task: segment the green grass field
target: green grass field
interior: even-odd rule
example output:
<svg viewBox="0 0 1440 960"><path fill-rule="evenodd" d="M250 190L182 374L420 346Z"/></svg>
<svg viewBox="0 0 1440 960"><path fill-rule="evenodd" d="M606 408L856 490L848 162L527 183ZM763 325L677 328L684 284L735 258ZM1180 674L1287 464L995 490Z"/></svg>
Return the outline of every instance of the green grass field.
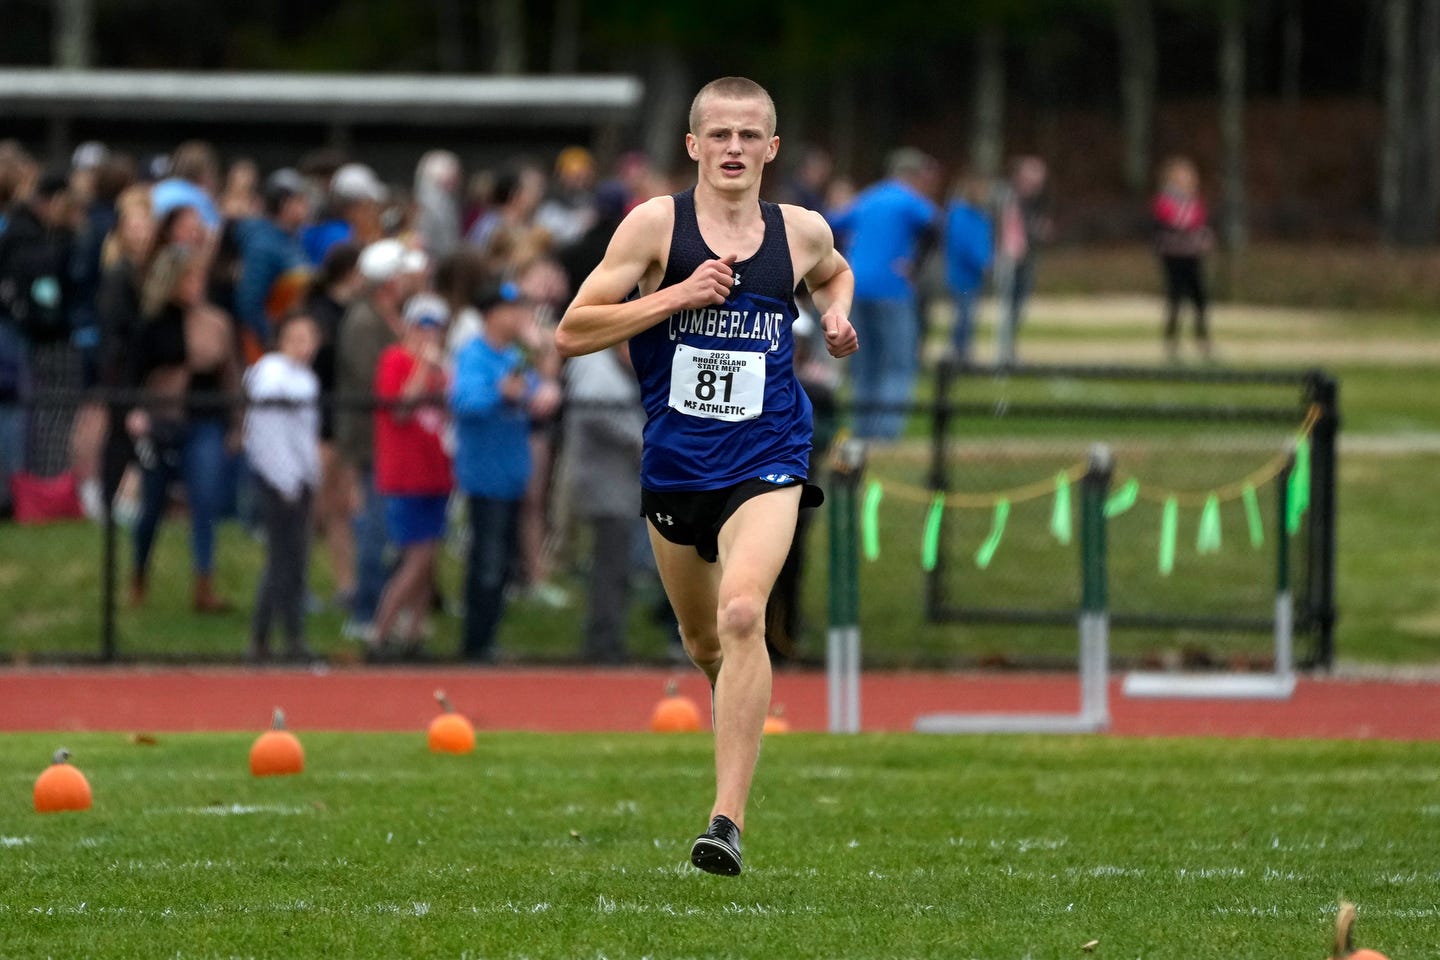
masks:
<svg viewBox="0 0 1440 960"><path fill-rule="evenodd" d="M422 735L302 733L309 757L302 776L254 779L247 768L248 735L161 735L158 745L140 746L119 735L85 734L64 738L94 787L95 809L84 814L31 813L31 784L58 741L53 734L0 737L0 954L7 958L108 957L762 958L801 957L1071 958L1094 939L1098 958L1321 958L1339 896L1360 904L1360 941L1395 958L1431 956L1440 940L1440 853L1431 841L1440 818L1440 745L1418 744L1058 738L786 735L768 740L753 796L741 878L702 875L687 863L688 843L703 825L711 792L710 742L704 735L482 735L473 756L427 754Z"/></svg>

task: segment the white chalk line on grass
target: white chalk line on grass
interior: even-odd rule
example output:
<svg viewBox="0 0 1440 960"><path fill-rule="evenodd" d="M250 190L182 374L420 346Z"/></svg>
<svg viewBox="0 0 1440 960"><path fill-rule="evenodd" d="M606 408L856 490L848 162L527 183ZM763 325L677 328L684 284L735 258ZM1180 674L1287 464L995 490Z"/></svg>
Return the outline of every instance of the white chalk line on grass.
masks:
<svg viewBox="0 0 1440 960"><path fill-rule="evenodd" d="M32 837L16 837L0 836L0 848L9 848L25 846L34 842Z"/></svg>
<svg viewBox="0 0 1440 960"><path fill-rule="evenodd" d="M339 909L300 899L258 904L211 905L193 908L139 908L123 906L93 906L84 900L76 904L42 905L14 908L0 903L0 914L13 912L39 916L115 915L136 918L211 918L234 915L271 915L300 913L331 916L373 915L406 918L427 918L437 911L428 901L380 902L347 909ZM608 897L601 894L589 911L604 914L692 916L725 915L784 916L817 915L826 911L812 905L784 907L761 903L728 903L715 907L676 905L670 902L650 903ZM467 913L473 916L498 915L532 915L548 913L557 908L551 902L521 903L509 901L475 905L446 913ZM914 905L929 910L937 909L932 905Z"/></svg>
<svg viewBox="0 0 1440 960"><path fill-rule="evenodd" d="M167 807L153 808L144 812L149 815L235 816L244 816L258 814L272 814L290 816L315 812L313 807L272 804L247 804L231 803L192 807Z"/></svg>

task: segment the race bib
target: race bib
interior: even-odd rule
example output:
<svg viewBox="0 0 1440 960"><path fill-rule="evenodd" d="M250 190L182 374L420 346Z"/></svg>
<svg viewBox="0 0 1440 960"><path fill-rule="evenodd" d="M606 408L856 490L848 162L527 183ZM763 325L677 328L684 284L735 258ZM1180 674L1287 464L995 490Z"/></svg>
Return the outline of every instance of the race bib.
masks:
<svg viewBox="0 0 1440 960"><path fill-rule="evenodd" d="M736 422L757 418L763 412L766 372L766 355L761 352L698 349L677 343L672 364L669 406L686 415Z"/></svg>

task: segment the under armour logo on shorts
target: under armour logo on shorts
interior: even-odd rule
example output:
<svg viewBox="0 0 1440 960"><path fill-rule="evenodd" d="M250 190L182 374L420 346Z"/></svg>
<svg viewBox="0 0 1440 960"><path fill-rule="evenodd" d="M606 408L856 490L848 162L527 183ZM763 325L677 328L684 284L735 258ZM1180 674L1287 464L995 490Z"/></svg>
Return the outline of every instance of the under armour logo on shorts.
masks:
<svg viewBox="0 0 1440 960"><path fill-rule="evenodd" d="M673 526L674 524L673 515L657 514L654 517L654 522L658 525L663 524L669 526Z"/></svg>

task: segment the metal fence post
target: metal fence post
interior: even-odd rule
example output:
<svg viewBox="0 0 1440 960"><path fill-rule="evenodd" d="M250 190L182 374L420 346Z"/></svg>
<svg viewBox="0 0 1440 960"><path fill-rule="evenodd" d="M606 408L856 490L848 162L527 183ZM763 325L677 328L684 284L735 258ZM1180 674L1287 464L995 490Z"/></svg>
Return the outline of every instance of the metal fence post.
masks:
<svg viewBox="0 0 1440 960"><path fill-rule="evenodd" d="M858 570L860 533L857 518L857 501L864 465L864 445L858 440L846 440L836 446L832 461L830 504L829 628L827 632L827 682L830 732L858 732L860 728L860 693L859 689L860 647Z"/></svg>
<svg viewBox="0 0 1440 960"><path fill-rule="evenodd" d="M1333 666L1335 654L1334 631L1337 614L1335 596L1336 570L1337 439L1340 423L1337 379L1323 371L1315 370L1307 375L1307 399L1320 408L1311 435L1311 491L1309 507L1309 601L1316 632L1314 664L1328 669Z"/></svg>
<svg viewBox="0 0 1440 960"><path fill-rule="evenodd" d="M1081 718L1099 730L1109 724L1108 695L1109 664L1108 641L1109 628L1107 547L1105 506L1113 470L1113 458L1110 449L1101 443L1091 448L1087 470L1081 482L1081 518L1080 545L1082 580L1081 610L1079 616L1081 701Z"/></svg>
<svg viewBox="0 0 1440 960"><path fill-rule="evenodd" d="M951 409L951 389L955 375L955 365L948 361L939 363L936 373L935 394L932 409L931 463L929 481L932 492L943 494L950 489L947 452L949 444ZM943 590L945 579L945 551L941 549L936 552L934 567L926 573L924 584L924 602L927 621L934 622L941 619L939 613L944 601Z"/></svg>
<svg viewBox="0 0 1440 960"><path fill-rule="evenodd" d="M1275 626L1275 673L1280 674L1291 674L1294 670L1293 647L1293 601L1290 583L1290 536L1288 528L1289 485L1294 463L1293 453L1276 478L1277 517L1276 528L1277 542L1276 565Z"/></svg>

